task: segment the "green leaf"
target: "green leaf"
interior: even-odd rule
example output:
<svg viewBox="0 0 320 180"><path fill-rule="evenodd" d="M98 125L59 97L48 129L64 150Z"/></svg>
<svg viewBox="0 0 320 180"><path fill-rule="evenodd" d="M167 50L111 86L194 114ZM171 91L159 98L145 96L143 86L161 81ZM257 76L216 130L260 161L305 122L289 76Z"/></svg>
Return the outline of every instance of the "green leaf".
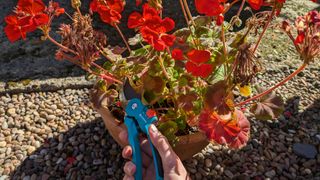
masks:
<svg viewBox="0 0 320 180"><path fill-rule="evenodd" d="M149 104L154 100L156 99L157 95L152 91L144 91L142 95L142 102L145 104Z"/></svg>
<svg viewBox="0 0 320 180"><path fill-rule="evenodd" d="M177 124L179 130L184 130L186 127L186 116L182 115L175 120L175 121Z"/></svg>
<svg viewBox="0 0 320 180"><path fill-rule="evenodd" d="M113 66L113 64L109 61L107 61L103 64L103 68L107 70L108 71L110 71Z"/></svg>
<svg viewBox="0 0 320 180"><path fill-rule="evenodd" d="M143 39L142 38L141 34L137 33L134 37L128 39L128 41L129 45L134 46L140 43L140 41L141 43Z"/></svg>
<svg viewBox="0 0 320 180"><path fill-rule="evenodd" d="M211 20L209 16L198 16L194 18L193 19L193 20L196 26L205 26L211 23Z"/></svg>
<svg viewBox="0 0 320 180"><path fill-rule="evenodd" d="M148 53L151 46L149 45L147 45L143 47L138 49L134 50L131 51L131 56L143 56L147 54Z"/></svg>
<svg viewBox="0 0 320 180"><path fill-rule="evenodd" d="M275 92L272 92L267 95L264 96L257 101L259 102L254 103L250 109L250 111L254 114L257 119L264 120L268 120L277 118L277 117L283 113L284 109L284 103L281 97L276 95ZM259 87L258 92L263 92L263 89Z"/></svg>
<svg viewBox="0 0 320 180"><path fill-rule="evenodd" d="M175 142L177 139L176 135L174 134L176 134L178 130L178 126L176 122L172 121L168 120L170 121L163 122L158 125L158 128L163 135L167 137L167 139L171 142Z"/></svg>
<svg viewBox="0 0 320 180"><path fill-rule="evenodd" d="M211 84L214 84L220 81L224 80L225 76L225 69L223 65L220 66L215 70L213 74L210 78L209 80Z"/></svg>

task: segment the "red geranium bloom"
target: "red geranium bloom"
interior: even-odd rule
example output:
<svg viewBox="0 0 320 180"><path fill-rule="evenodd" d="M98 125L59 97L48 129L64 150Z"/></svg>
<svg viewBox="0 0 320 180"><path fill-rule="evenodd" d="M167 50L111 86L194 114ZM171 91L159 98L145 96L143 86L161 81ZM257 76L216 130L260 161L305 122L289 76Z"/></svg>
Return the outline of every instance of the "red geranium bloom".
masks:
<svg viewBox="0 0 320 180"><path fill-rule="evenodd" d="M116 24L114 23L119 23L122 16L121 15L121 14L124 9L125 2L122 0L108 0L104 1L107 3L102 3L101 1L97 0L92 0L92 1L90 4L90 10L99 14L102 21L113 26Z"/></svg>
<svg viewBox="0 0 320 180"><path fill-rule="evenodd" d="M187 53L188 60L189 60L186 64L186 70L194 76L205 78L209 76L212 73L213 67L211 64L204 64L209 61L211 55L209 51L203 50L199 50L193 49Z"/></svg>
<svg viewBox="0 0 320 180"><path fill-rule="evenodd" d="M162 51L167 47L169 47L173 45L175 38L175 36L166 33L172 30L173 30L175 25L174 21L170 18L166 18L162 19L159 15L160 12L146 4L143 7L143 14L137 13L139 12L134 12L129 16L128 25L129 28L138 28L144 40L151 45L154 49L158 51Z"/></svg>
<svg viewBox="0 0 320 180"><path fill-rule="evenodd" d="M8 24L7 25L4 30L8 38L11 42L18 40L22 37L24 39L26 38L26 34L33 31L37 29L37 27L47 24L49 20L49 16L45 13L46 7L42 1L43 0L19 0L16 9L15 13L6 17L4 21Z"/></svg>
<svg viewBox="0 0 320 180"><path fill-rule="evenodd" d="M232 148L240 148L244 146L247 142L249 138L250 132L250 123L241 111L237 110L231 115L231 119L227 120L224 119L215 112L211 112L206 110L200 114L199 119L199 128L206 133L207 138L211 141L221 144L225 144Z"/></svg>
<svg viewBox="0 0 320 180"><path fill-rule="evenodd" d="M221 3L225 2L227 0L195 0L195 5L197 10L200 14L204 14L208 16L217 16L222 13L223 13L224 9L224 7Z"/></svg>
<svg viewBox="0 0 320 180"><path fill-rule="evenodd" d="M248 0L249 5L255 10L259 10L263 4L264 3L263 0Z"/></svg>
<svg viewBox="0 0 320 180"><path fill-rule="evenodd" d="M201 64L199 65L194 63L190 61L189 60L186 64L186 70L194 76L199 77L206 78L212 73L213 67L211 64Z"/></svg>
<svg viewBox="0 0 320 180"><path fill-rule="evenodd" d="M183 51L181 49L175 48L177 49L173 49L171 53L173 59L176 60L181 60L185 59L183 55Z"/></svg>

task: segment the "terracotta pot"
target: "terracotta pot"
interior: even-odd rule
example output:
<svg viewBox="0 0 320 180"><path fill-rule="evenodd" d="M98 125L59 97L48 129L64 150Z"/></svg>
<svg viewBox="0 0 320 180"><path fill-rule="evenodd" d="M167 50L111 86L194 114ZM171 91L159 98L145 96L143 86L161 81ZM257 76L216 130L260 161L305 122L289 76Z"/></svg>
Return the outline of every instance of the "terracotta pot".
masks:
<svg viewBox="0 0 320 180"><path fill-rule="evenodd" d="M91 91L91 101L93 104L97 112L101 115L105 125L109 133L119 145L123 146L127 145L119 139L119 133L125 129L126 129L124 123L120 124L118 120L113 117L106 105L107 105L107 97L102 93L104 92L99 91L95 89ZM200 132L196 132L198 133L191 134L189 135L179 136L179 141L177 142L175 147L173 148L174 150L180 158L181 160L185 160L190 158L194 155L199 152L208 145L209 142L206 139L205 135Z"/></svg>

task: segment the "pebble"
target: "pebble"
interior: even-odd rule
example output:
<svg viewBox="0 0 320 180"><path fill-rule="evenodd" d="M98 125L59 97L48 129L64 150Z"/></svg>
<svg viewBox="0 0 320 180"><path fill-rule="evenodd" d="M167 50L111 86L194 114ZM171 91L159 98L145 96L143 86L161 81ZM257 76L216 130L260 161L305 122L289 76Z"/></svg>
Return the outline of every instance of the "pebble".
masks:
<svg viewBox="0 0 320 180"><path fill-rule="evenodd" d="M13 116L16 114L16 109L12 108L11 108L7 110L8 115Z"/></svg>
<svg viewBox="0 0 320 180"><path fill-rule="evenodd" d="M6 147L7 144L6 141L0 141L0 148Z"/></svg>
<svg viewBox="0 0 320 180"><path fill-rule="evenodd" d="M209 168L212 166L212 160L210 159L205 159L205 166Z"/></svg>
<svg viewBox="0 0 320 180"><path fill-rule="evenodd" d="M1 126L3 130L9 129L8 128L8 124L5 120L2 124L2 126Z"/></svg>
<svg viewBox="0 0 320 180"><path fill-rule="evenodd" d="M275 170L272 170L265 173L265 175L266 177L273 178L276 174Z"/></svg>
<svg viewBox="0 0 320 180"><path fill-rule="evenodd" d="M232 179L234 175L233 174L231 171L227 170L225 170L224 173L228 178Z"/></svg>
<svg viewBox="0 0 320 180"><path fill-rule="evenodd" d="M293 143L293 152L299 156L306 158L313 159L317 154L317 150L315 146L308 144L295 143L294 145Z"/></svg>

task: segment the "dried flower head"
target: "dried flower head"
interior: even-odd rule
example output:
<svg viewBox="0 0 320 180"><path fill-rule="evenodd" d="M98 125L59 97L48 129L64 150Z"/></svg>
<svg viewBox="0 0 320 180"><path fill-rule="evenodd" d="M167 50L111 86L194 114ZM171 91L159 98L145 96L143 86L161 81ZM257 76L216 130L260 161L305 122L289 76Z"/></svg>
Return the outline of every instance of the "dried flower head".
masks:
<svg viewBox="0 0 320 180"><path fill-rule="evenodd" d="M58 52L60 58L62 53L66 55L63 57L82 66L83 67L87 67L94 61L99 58L99 49L106 45L107 40L106 36L102 33L95 31L92 27L92 21L91 17L87 15L85 16L80 16L77 12L73 17L73 25L68 25L62 24L60 28L59 34L61 35L62 41L62 45L68 48L77 54L67 55L64 49L59 49Z"/></svg>
<svg viewBox="0 0 320 180"><path fill-rule="evenodd" d="M240 45L238 49L238 52L235 59L233 68L234 82L236 84L240 84L240 86L248 85L248 84L252 82L252 80L257 73L261 70L261 65L257 58L255 56L253 52L252 53L251 45L247 43L243 43L245 44Z"/></svg>

